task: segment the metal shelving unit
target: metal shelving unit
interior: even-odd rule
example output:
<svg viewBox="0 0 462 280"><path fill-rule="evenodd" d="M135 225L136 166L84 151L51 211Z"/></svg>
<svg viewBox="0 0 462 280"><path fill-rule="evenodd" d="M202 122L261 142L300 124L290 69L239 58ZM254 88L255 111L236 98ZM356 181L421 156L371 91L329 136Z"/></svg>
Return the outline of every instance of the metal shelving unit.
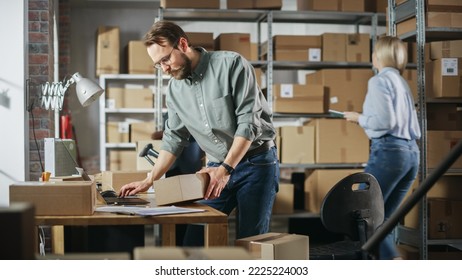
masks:
<svg viewBox="0 0 462 280"><path fill-rule="evenodd" d="M99 100L100 123L99 121L100 145L100 169L103 171L107 169L107 155L109 150L135 150L136 146L135 143L106 143L106 126L108 118L117 116L118 117L131 117L146 118L155 122L156 124L156 129L162 126L162 119L157 116L166 110L162 108L162 94L155 94L155 104L154 108L116 108L118 109L107 108L106 103L106 96L101 97ZM105 74L100 76L99 81L100 86L105 89L109 84L114 83L123 84L133 82L146 84L150 84L157 87L156 92L162 92L161 84L157 82L158 76L154 74ZM162 82L165 82L169 77L160 77Z"/></svg>
<svg viewBox="0 0 462 280"><path fill-rule="evenodd" d="M449 40L462 39L462 28L436 27L427 27L425 13L425 0L409 0L397 6L395 0L388 0L389 11L388 16L388 20L390 23L388 33L396 36L397 32L396 25L401 22L415 17L416 23L416 30L398 36L404 41L416 42L417 46L417 62L418 113L420 124L422 131L422 137L420 143L421 157L419 177L419 183L424 180L429 172L426 161L427 155L427 122L426 120L428 103L460 103L462 100L446 99L427 99L425 84L425 43L429 42ZM462 240L428 240L427 200L426 196L422 198L419 209L419 222L420 226L419 230L412 229L399 225L397 234L399 241L405 243L419 247L421 259L428 259L428 245L437 245L462 244Z"/></svg>
<svg viewBox="0 0 462 280"><path fill-rule="evenodd" d="M273 36L273 24L282 23L325 24L354 25L358 33L361 25L371 26L371 39L374 46L378 26L385 26L386 20L386 15L381 13L361 12L296 11L274 10L238 10L216 9L169 9L159 8L158 19L163 19L175 21L220 22L236 22L253 23L257 24L258 34L259 58L263 52L260 48L262 36L262 25L266 23L267 29L266 37L267 41L266 60L251 61L252 66L262 68L266 73L266 90L269 107L272 108L273 95L272 90L274 70L305 70L338 69L344 68L355 69L371 69L373 65L369 62L365 63L333 62L307 62L273 61L273 43L271 39ZM273 119L284 122L302 122L311 118L330 117L328 114L284 114L274 113ZM302 167L307 169L322 168L364 168L365 163L357 163L355 164L329 164L325 165L311 164L287 165L287 167Z"/></svg>

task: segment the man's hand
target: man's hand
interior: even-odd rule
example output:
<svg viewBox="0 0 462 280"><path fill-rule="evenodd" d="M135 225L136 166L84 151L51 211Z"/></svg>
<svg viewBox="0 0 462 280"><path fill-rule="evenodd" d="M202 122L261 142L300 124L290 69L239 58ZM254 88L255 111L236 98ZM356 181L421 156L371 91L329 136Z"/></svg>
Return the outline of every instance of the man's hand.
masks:
<svg viewBox="0 0 462 280"><path fill-rule="evenodd" d="M140 181L129 183L123 186L119 192L119 197L122 197L134 195L140 192L145 192L149 189L152 184L145 180L141 181Z"/></svg>
<svg viewBox="0 0 462 280"><path fill-rule="evenodd" d="M230 176L223 167L219 166L221 167L207 167L202 169L197 173L208 173L210 177L210 181L204 196L204 199L208 200L209 199L213 199L219 197L222 191L228 183Z"/></svg>

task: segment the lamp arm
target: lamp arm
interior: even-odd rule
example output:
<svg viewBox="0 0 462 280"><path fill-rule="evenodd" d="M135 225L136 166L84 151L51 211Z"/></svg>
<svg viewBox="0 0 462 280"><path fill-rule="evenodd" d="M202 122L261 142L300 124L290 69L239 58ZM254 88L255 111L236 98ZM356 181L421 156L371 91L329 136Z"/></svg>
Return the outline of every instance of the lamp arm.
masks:
<svg viewBox="0 0 462 280"><path fill-rule="evenodd" d="M75 83L75 79L71 78L70 79L64 80L60 82L54 83L47 82L41 85L41 106L47 110L51 107L52 110L61 110L63 106L64 97L66 92L71 85Z"/></svg>

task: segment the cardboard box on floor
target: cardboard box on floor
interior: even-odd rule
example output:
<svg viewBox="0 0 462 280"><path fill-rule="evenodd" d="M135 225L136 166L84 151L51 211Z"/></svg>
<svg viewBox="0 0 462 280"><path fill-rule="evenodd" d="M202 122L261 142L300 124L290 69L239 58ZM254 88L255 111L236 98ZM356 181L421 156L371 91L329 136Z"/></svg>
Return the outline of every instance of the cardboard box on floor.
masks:
<svg viewBox="0 0 462 280"><path fill-rule="evenodd" d="M10 202L27 202L32 203L35 207L35 211L36 215L93 215L96 205L96 186L95 182L87 181L83 181L77 182L73 181L53 182L41 182L29 181L27 182L17 182L10 185Z"/></svg>
<svg viewBox="0 0 462 280"><path fill-rule="evenodd" d="M182 202L198 200L203 198L210 179L207 173L197 173L195 174L191 174L174 176L163 179L160 179L154 182L153 186L155 191L155 199L157 205L167 205Z"/></svg>
<svg viewBox="0 0 462 280"><path fill-rule="evenodd" d="M199 248L182 248L178 247L164 248L152 246L146 247L138 247L134 248L133 257L136 260L187 260L185 259L194 260L250 260L255 259L244 248L238 247L221 247Z"/></svg>
<svg viewBox="0 0 462 280"><path fill-rule="evenodd" d="M309 260L309 237L305 235L301 235L284 233L275 233L272 232L264 234L249 237L236 240L235 245L246 248L252 255L255 259L276 260Z"/></svg>

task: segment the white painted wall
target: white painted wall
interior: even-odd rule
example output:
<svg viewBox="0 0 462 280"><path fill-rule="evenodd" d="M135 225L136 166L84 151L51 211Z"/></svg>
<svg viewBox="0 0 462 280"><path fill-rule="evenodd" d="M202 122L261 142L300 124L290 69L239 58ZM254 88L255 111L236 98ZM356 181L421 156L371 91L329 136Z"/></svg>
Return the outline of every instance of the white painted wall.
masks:
<svg viewBox="0 0 462 280"><path fill-rule="evenodd" d="M0 206L9 206L9 185L15 181L24 181L28 176L28 146L29 130L28 120L25 108L25 81L27 76L26 61L27 57L26 53L26 49L27 27L26 23L27 19L27 0L22 0L18 1L2 1L2 7L0 10L0 35L2 39L0 46L0 135Z"/></svg>

